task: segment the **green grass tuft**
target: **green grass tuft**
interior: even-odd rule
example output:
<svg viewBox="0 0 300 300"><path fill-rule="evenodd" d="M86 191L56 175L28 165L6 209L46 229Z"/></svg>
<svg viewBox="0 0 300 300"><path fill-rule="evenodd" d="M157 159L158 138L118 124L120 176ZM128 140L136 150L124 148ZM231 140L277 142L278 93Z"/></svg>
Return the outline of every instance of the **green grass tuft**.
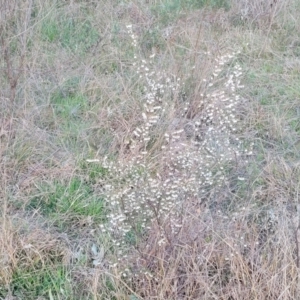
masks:
<svg viewBox="0 0 300 300"><path fill-rule="evenodd" d="M157 5L153 6L152 10L159 20L159 23L165 25L169 24L175 20L184 12L191 11L196 9L200 9L205 7L209 8L218 9L223 8L227 10L230 8L230 0L166 0Z"/></svg>
<svg viewBox="0 0 300 300"><path fill-rule="evenodd" d="M83 53L95 44L96 44L99 38L99 35L97 31L92 25L90 21L86 18L82 19L77 19L70 17L64 17L56 16L52 18L47 18L43 21L41 29L41 39L47 42L52 43L56 43L60 44L63 48L67 49L75 53Z"/></svg>
<svg viewBox="0 0 300 300"><path fill-rule="evenodd" d="M34 266L34 265L29 268L23 269L18 269L13 275L12 281L10 287L12 294L23 299L35 299L42 296L48 298L51 294L54 299L59 299L62 297L65 299L71 299L71 293L70 279L68 278L68 274L64 266L57 265L49 266L41 264L40 262Z"/></svg>
<svg viewBox="0 0 300 300"><path fill-rule="evenodd" d="M44 215L58 220L62 224L66 223L74 219L80 219L86 217L91 217L96 222L101 222L105 219L103 203L103 198L93 194L91 187L78 178L72 178L69 183L55 182L43 184L39 187L39 195L32 197L27 206L27 210L39 210Z"/></svg>

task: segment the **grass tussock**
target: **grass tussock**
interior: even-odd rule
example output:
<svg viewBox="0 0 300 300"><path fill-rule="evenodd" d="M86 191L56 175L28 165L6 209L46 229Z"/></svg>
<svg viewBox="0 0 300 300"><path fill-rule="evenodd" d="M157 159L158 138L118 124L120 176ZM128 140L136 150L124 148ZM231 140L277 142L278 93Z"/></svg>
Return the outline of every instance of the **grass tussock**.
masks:
<svg viewBox="0 0 300 300"><path fill-rule="evenodd" d="M0 299L235 299L299 299L299 240L300 124L299 84L300 75L297 1L158 1L134 2L104 1L94 2L74 1L25 1L4 1L0 2L0 86Z"/></svg>

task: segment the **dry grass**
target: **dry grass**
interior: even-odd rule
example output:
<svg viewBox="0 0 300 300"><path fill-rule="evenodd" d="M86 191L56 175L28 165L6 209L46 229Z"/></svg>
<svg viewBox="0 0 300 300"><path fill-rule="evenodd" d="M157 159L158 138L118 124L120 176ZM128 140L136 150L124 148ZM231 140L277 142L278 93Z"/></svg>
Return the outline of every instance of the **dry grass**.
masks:
<svg viewBox="0 0 300 300"><path fill-rule="evenodd" d="M0 98L0 299L227 299L299 299L299 229L300 139L299 38L297 34L299 4L295 1L230 1L137 1L122 3L115 1L83 2L23 1L21 6L15 1L1 0L0 5L1 55Z"/></svg>

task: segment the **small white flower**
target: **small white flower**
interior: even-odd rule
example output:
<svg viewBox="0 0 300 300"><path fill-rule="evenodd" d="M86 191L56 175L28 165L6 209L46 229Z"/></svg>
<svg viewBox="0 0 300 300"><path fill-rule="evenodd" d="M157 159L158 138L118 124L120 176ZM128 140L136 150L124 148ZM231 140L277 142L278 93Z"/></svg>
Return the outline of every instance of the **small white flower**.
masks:
<svg viewBox="0 0 300 300"><path fill-rule="evenodd" d="M86 159L86 162L90 162L90 163L94 162L98 162L101 160L97 159Z"/></svg>

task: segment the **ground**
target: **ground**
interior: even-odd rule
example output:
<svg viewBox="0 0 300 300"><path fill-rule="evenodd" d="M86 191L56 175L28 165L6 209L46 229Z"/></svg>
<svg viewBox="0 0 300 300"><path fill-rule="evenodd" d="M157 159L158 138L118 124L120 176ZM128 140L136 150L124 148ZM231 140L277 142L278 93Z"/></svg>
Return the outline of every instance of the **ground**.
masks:
<svg viewBox="0 0 300 300"><path fill-rule="evenodd" d="M41 1L26 0L22 2L3 0L0 4L1 18L0 55L0 165L0 299L223 299L229 300L252 299L299 299L300 153L300 26L298 1L176 0L136 1Z"/></svg>

